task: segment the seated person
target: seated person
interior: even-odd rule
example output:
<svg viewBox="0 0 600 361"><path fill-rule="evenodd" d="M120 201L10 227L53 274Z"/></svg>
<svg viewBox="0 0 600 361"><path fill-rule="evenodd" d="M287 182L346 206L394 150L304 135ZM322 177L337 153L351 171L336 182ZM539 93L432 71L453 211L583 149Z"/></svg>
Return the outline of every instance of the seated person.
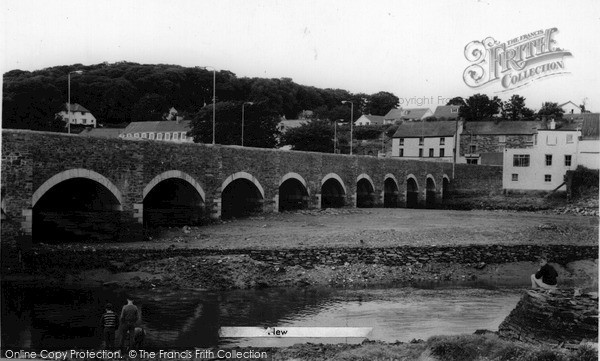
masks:
<svg viewBox="0 0 600 361"><path fill-rule="evenodd" d="M532 288L535 289L553 290L557 288L557 280L558 274L556 270L552 266L547 263L547 257L542 255L539 259L540 269L536 273L531 275Z"/></svg>

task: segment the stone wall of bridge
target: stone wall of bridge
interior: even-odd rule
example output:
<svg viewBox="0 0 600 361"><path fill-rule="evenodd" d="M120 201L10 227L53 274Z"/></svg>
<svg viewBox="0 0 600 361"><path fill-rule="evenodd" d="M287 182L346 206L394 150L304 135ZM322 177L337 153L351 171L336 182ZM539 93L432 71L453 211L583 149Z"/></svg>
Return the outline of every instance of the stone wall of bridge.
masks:
<svg viewBox="0 0 600 361"><path fill-rule="evenodd" d="M476 188L477 180L468 180L474 172L457 167L457 174L468 178L462 182L452 180L452 164L396 159L263 149L233 146L194 144L174 144L146 140L100 139L55 133L11 130L2 130L2 182L4 211L14 219L19 218L26 233L31 233L33 206L53 187L69 179L82 178L89 179L103 185L115 198L114 210L122 211L123 220L141 224L145 197L161 180L180 179L195 188L202 199L203 218L217 218L221 216L222 190L238 178L251 182L258 190L262 198L262 210L266 212L278 211L279 187L285 179L296 179L306 187L309 208L321 208L322 184L329 178L339 182L344 189L344 205L350 207L357 206L357 180L367 179L373 188L373 206L382 206L384 202L384 180L392 178L398 189L397 207L406 206L408 178L417 183L419 206L425 206L426 193L433 194L437 203L442 201L444 177L448 186L446 192L455 184L463 184L471 191ZM435 188L425 192L428 177ZM495 172L483 177L489 179L498 176ZM490 181L480 187L489 190Z"/></svg>

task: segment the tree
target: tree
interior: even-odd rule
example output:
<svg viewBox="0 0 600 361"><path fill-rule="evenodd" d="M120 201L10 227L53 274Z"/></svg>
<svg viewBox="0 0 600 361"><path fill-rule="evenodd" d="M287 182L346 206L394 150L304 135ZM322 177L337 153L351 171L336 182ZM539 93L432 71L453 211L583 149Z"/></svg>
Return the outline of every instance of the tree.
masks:
<svg viewBox="0 0 600 361"><path fill-rule="evenodd" d="M461 97L454 97L448 101L446 105L448 106L453 105L458 106L462 106L466 105L465 100Z"/></svg>
<svg viewBox="0 0 600 361"><path fill-rule="evenodd" d="M538 116L547 118L548 119L552 118L557 119L562 119L563 113L564 115L564 111L563 109L559 107L557 103L547 102L543 102L542 106L538 112Z"/></svg>
<svg viewBox="0 0 600 361"><path fill-rule="evenodd" d="M399 107L399 98L393 94L388 92L381 91L377 93L370 95L364 111L365 114L379 115L383 115L387 114L390 110Z"/></svg>
<svg viewBox="0 0 600 361"><path fill-rule="evenodd" d="M333 153L334 128L329 120L314 120L304 124L299 127L290 129L285 133L283 134L281 143L285 145L291 145L293 150L306 151L311 151L329 153Z"/></svg>
<svg viewBox="0 0 600 361"><path fill-rule="evenodd" d="M501 106L501 100L495 95L491 100L486 94L476 94L466 99L464 106L461 106L459 110L459 116L468 121L480 121L488 119L497 114Z"/></svg>
<svg viewBox="0 0 600 361"><path fill-rule="evenodd" d="M514 93L508 101L502 103L502 117L509 120L514 121L522 120L527 119L531 119L535 113L530 109L525 106L525 98Z"/></svg>
<svg viewBox="0 0 600 361"><path fill-rule="evenodd" d="M280 134L277 128L279 121L279 116L275 113L271 111L263 104L256 104L252 106L245 106L244 127L244 146L267 148L272 148L277 144L277 140ZM242 102L231 102L220 102L216 103L215 114L215 141L218 144L231 145L241 145L242 129L241 118ZM201 109L191 123L191 128L190 135L193 137L195 142L212 143L213 116L212 104Z"/></svg>

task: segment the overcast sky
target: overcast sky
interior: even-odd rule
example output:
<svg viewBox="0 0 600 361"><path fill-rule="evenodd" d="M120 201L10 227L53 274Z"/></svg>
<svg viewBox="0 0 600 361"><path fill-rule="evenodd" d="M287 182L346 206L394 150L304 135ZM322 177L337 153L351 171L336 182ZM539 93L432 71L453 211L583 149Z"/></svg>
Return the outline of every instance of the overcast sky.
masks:
<svg viewBox="0 0 600 361"><path fill-rule="evenodd" d="M176 1L154 0L2 0L2 53L0 57L2 73L12 69L35 70L58 65L127 61L145 64L165 63L186 66L209 66L233 72L239 77L292 78L296 83L324 88L342 88L354 93L391 92L400 97L403 106L413 107L417 101L432 109L444 102L445 98L483 93L505 99L516 93L525 96L529 107L537 110L543 101L582 103L585 97L589 109L600 112L600 40L600 1L495 1L491 0L471 1L293 0L180 0ZM463 51L469 42L490 37L502 42L539 29L558 28L554 38L557 46L571 52L574 56L564 58L565 71L570 73L535 81L515 91L495 93L502 89L499 85L475 89L470 88L463 82L463 72L469 64Z"/></svg>

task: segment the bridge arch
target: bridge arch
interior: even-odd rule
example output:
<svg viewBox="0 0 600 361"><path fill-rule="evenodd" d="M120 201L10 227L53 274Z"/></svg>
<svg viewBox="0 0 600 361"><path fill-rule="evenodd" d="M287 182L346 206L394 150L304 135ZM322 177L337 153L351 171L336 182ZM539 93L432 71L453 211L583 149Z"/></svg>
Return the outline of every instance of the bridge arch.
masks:
<svg viewBox="0 0 600 361"><path fill-rule="evenodd" d="M90 170L81 168L77 168L61 172L53 176L44 182L32 195L32 207L35 206L42 196L49 190L56 185L66 180L77 178L85 178L101 184L113 194L119 203L120 210L122 210L123 198L121 193L117 187L107 178L97 172Z"/></svg>
<svg viewBox="0 0 600 361"><path fill-rule="evenodd" d="M429 174L428 173L426 177L426 181L425 200L426 208L434 208L436 203L436 184L433 175Z"/></svg>
<svg viewBox="0 0 600 361"><path fill-rule="evenodd" d="M154 177L144 188L142 193L143 199L143 223L145 227L199 225L201 222L204 210L205 197L205 193L202 187L193 177L186 173L178 170L169 170Z"/></svg>
<svg viewBox="0 0 600 361"><path fill-rule="evenodd" d="M309 208L308 207L310 191L304 178L296 172L289 172L282 177L279 183L277 203L278 211L284 211Z"/></svg>
<svg viewBox="0 0 600 361"><path fill-rule="evenodd" d="M389 173L384 176L383 204L385 208L394 208L398 207L399 199L399 187L398 182L396 178L393 174Z"/></svg>
<svg viewBox="0 0 600 361"><path fill-rule="evenodd" d="M226 219L237 217L243 217L254 213L258 213L262 212L265 198L265 194L264 189L258 180L253 176L247 172L241 171L233 174L226 178L222 184L220 189L221 195L221 218Z"/></svg>
<svg viewBox="0 0 600 361"><path fill-rule="evenodd" d="M344 183L340 176L334 173L330 173L323 177L321 184L321 208L337 208L342 207L346 204L345 199L347 193L345 184Z"/></svg>
<svg viewBox="0 0 600 361"><path fill-rule="evenodd" d="M110 240L117 238L122 230L123 197L120 191L109 179L98 173L89 169L77 168L61 172L48 179L33 193L31 201L32 209L26 214L25 229L31 226L33 241L51 243L55 242L84 241L91 239L99 241Z"/></svg>
<svg viewBox="0 0 600 361"><path fill-rule="evenodd" d="M406 208L417 208L419 203L419 196L418 198L419 187L417 179L413 174L409 174L406 178Z"/></svg>
<svg viewBox="0 0 600 361"><path fill-rule="evenodd" d="M371 178L368 174L364 173L357 177L356 185L357 189L356 200L356 208L365 208L372 207L375 203L375 189L374 184Z"/></svg>

